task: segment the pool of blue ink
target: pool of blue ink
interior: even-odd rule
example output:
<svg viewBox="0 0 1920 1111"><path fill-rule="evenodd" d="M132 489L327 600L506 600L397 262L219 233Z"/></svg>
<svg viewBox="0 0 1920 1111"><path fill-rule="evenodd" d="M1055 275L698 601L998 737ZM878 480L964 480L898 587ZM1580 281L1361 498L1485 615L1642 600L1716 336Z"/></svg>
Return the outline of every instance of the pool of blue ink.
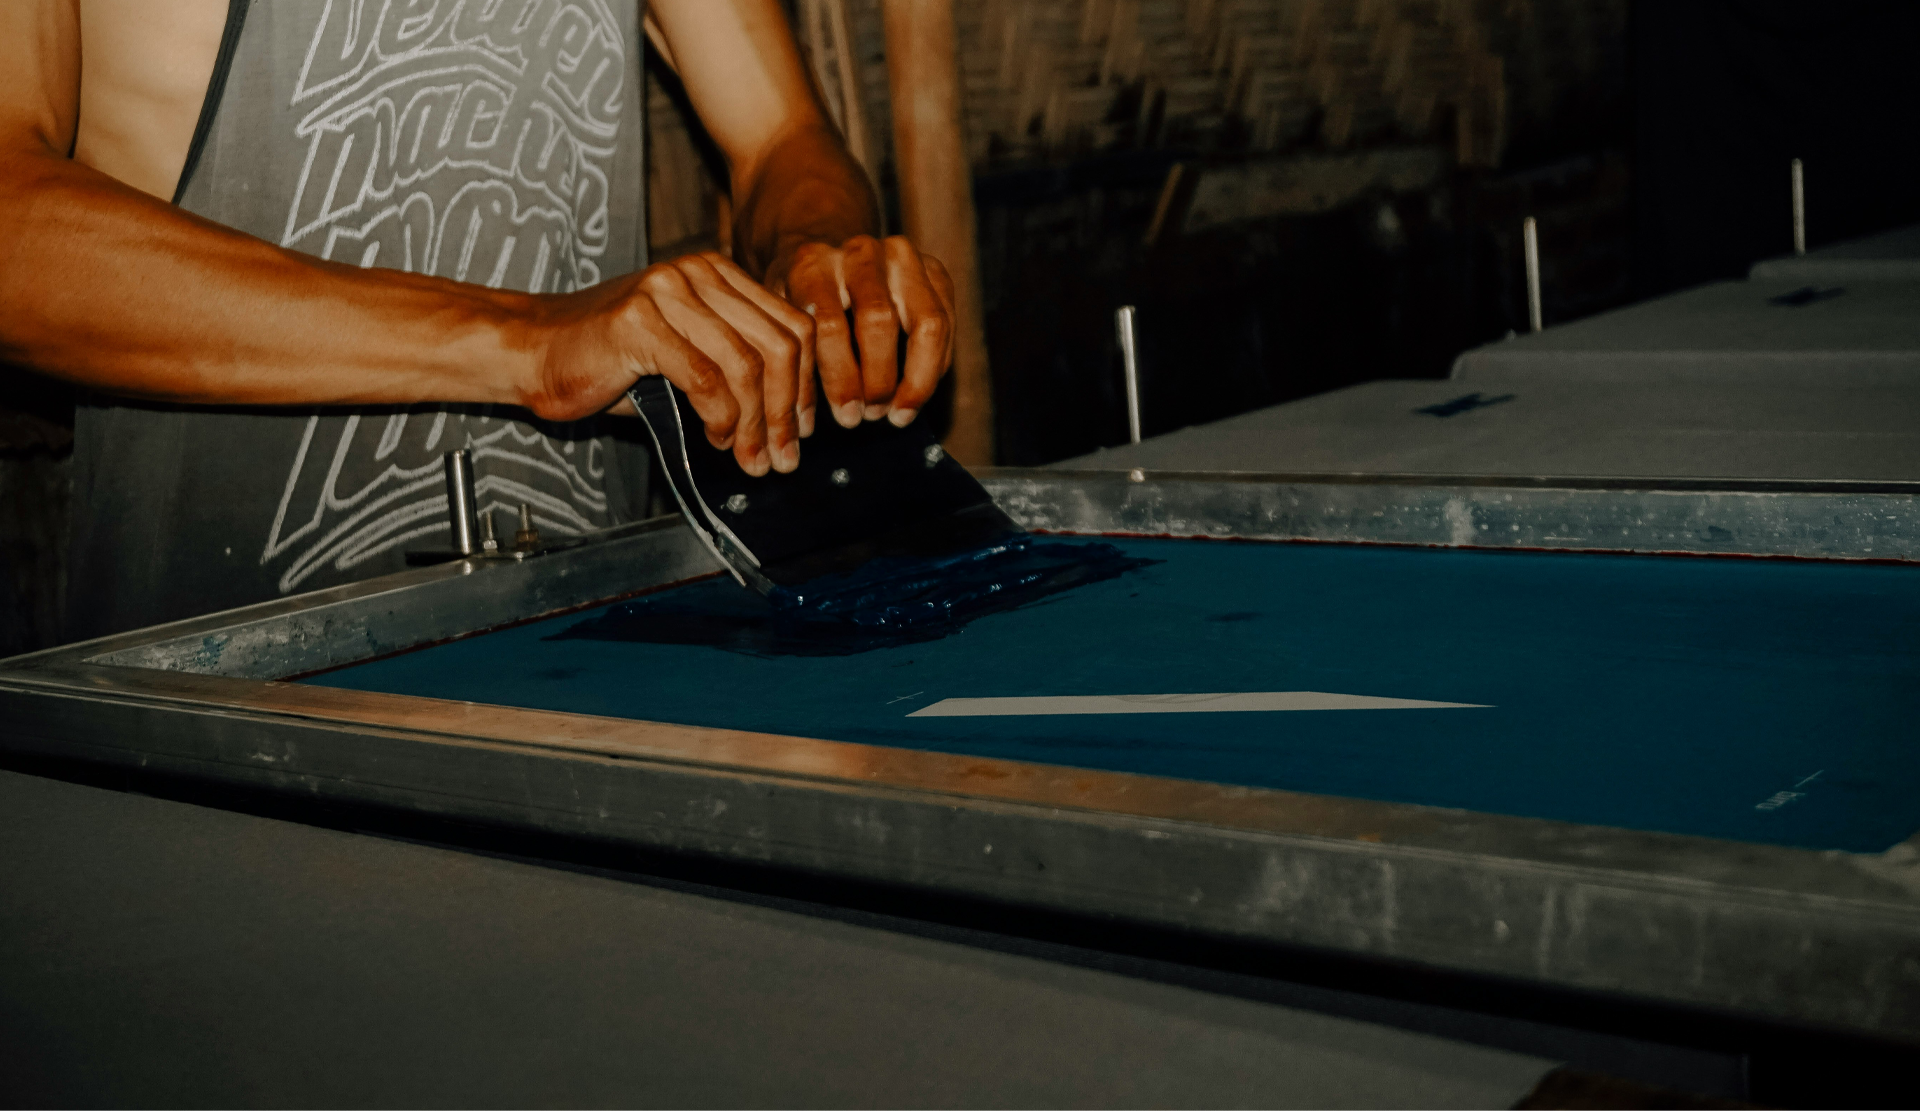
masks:
<svg viewBox="0 0 1920 1111"><path fill-rule="evenodd" d="M850 571L823 575L794 587L776 587L765 597L748 590L681 590L658 592L606 607L546 638L713 646L765 657L851 655L947 638L986 616L1035 604L1053 595L1126 574L1154 561L1131 556L1106 543L1050 541L1024 533L1000 536L978 546L933 556L883 556Z"/></svg>
<svg viewBox="0 0 1920 1111"><path fill-rule="evenodd" d="M945 639L837 656L771 658L697 645L551 638L598 613L572 614L360 665L307 680L333 687L776 733L1819 849L1882 852L1920 828L1920 568L1863 564L1124 539L1117 548L1154 564L978 620ZM916 718L908 714L946 698L1296 690L1488 705L1484 708ZM741 588L723 579L674 588L681 601L727 604Z"/></svg>

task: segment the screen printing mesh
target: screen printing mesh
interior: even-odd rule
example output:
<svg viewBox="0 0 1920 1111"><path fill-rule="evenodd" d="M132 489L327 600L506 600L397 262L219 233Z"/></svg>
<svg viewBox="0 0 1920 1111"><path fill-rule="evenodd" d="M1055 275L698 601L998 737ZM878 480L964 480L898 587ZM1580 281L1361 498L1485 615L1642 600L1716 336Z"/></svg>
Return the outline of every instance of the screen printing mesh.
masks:
<svg viewBox="0 0 1920 1111"><path fill-rule="evenodd" d="M969 623L952 636L835 656L767 655L704 645L583 636L606 611L569 615L361 665L309 680L334 687L784 734L1824 849L1879 852L1920 830L1920 746L1913 743L1920 679L1920 570L1896 566L1782 561L1133 540L1113 542L1124 555L1153 563ZM682 614L737 612L745 592L728 580L710 580L654 595ZM1157 712L1125 713L1127 699L1060 703L1062 696L1251 694L1212 712L1170 712L1166 701L1135 703ZM964 699L1024 699L1001 704L947 703ZM1455 705L1402 707L1397 700Z"/></svg>

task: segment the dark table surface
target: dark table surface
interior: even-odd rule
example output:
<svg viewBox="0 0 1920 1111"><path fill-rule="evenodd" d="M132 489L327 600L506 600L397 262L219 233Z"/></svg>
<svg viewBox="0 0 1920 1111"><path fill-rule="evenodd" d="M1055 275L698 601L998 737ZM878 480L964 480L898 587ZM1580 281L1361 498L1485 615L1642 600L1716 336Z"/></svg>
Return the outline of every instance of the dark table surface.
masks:
<svg viewBox="0 0 1920 1111"><path fill-rule="evenodd" d="M1012 1105L1511 1106L1553 1066L1551 1061L1360 1022L590 874L0 771L0 1096L5 1105L509 1106L552 1105Z"/></svg>
<svg viewBox="0 0 1920 1111"><path fill-rule="evenodd" d="M1920 481L1920 392L1904 384L1861 385L1832 380L1813 386L1761 382L1610 382L1547 375L1524 382L1400 380L1370 382L1067 460L1055 466L1068 470L1226 471L1283 474L1393 474L1865 481Z"/></svg>
<svg viewBox="0 0 1920 1111"><path fill-rule="evenodd" d="M1656 386L1671 382L1712 383L1729 392L1767 385L1796 387L1807 393L1872 384L1910 388L1920 377L1920 283L1911 279L1810 284L1811 276L1712 283L1470 350L1456 358L1451 379L1462 385L1518 387L1553 378Z"/></svg>

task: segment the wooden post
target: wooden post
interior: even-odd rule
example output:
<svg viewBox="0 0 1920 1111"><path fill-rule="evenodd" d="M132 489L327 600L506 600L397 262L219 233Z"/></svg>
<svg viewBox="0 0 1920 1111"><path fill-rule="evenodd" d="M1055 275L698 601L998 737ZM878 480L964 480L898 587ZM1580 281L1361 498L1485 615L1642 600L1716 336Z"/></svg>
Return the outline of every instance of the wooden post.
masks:
<svg viewBox="0 0 1920 1111"><path fill-rule="evenodd" d="M878 186L866 119L863 88L860 79L845 0L828 0L827 14L835 53L842 108L845 119L844 131L851 153L867 172L877 192Z"/></svg>
<svg viewBox="0 0 1920 1111"><path fill-rule="evenodd" d="M992 392L986 348L970 170L963 141L956 31L951 0L882 0L894 132L896 169L905 232L921 250L942 260L954 280L957 302L953 421L944 445L949 454L965 466L989 465L993 462L994 434Z"/></svg>
<svg viewBox="0 0 1920 1111"><path fill-rule="evenodd" d="M845 0L801 0L794 15L804 29L808 57L816 88L843 137L850 153L867 173L877 192L878 184L861 83Z"/></svg>

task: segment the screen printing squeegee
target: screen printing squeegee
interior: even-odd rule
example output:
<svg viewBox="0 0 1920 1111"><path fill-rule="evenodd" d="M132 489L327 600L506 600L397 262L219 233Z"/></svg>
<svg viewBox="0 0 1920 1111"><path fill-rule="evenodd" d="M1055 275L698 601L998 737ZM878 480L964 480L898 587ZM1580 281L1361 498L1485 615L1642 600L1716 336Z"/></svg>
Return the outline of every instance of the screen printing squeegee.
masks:
<svg viewBox="0 0 1920 1111"><path fill-rule="evenodd" d="M885 421L871 421L851 430L823 418L802 445L801 462L794 472L753 477L741 470L730 451L713 448L700 431L704 426L684 395L660 377L645 377L628 392L652 434L658 458L686 521L740 582L764 594L856 568L877 557L935 558L972 550L1024 532L997 507L982 486L917 423L900 429Z"/></svg>

